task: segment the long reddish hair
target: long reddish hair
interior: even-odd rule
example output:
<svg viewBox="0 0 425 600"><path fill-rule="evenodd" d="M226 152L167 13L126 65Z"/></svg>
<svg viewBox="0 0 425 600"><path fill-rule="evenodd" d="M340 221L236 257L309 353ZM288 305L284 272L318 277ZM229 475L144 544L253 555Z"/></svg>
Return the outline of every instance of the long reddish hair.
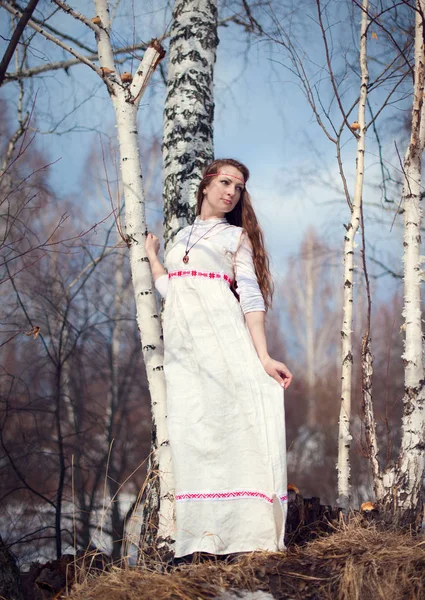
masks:
<svg viewBox="0 0 425 600"><path fill-rule="evenodd" d="M246 232L252 245L253 253L253 260L255 271L261 292L265 301L266 309L272 308L273 284L269 266L269 259L265 247L263 233L254 211L249 193L244 186L239 201L233 210L225 215L227 220L230 224L242 227ZM250 173L247 167L235 159L218 159L209 164L204 170L202 179L199 185L197 193L197 205L196 214L200 216L204 195L203 191L211 181L211 175L218 174L220 170L227 165L231 166L239 170L244 177L245 185L249 178Z"/></svg>

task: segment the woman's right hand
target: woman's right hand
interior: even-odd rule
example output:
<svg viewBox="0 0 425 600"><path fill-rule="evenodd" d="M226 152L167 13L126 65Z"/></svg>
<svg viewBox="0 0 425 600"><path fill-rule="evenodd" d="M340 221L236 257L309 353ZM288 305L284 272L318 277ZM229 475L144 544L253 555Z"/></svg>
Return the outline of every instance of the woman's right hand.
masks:
<svg viewBox="0 0 425 600"><path fill-rule="evenodd" d="M157 257L160 247L160 243L158 238L152 233L148 232L145 242L145 248L148 259L150 260Z"/></svg>

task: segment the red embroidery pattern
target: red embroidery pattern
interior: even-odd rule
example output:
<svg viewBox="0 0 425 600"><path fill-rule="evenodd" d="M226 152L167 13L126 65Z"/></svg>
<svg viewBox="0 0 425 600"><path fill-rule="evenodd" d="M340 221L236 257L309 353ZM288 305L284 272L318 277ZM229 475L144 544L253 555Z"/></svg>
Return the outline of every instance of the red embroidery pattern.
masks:
<svg viewBox="0 0 425 600"><path fill-rule="evenodd" d="M200 500L218 500L240 498L259 498L273 504L273 498L263 493L254 491L242 490L240 491L206 493L185 493L175 495L175 501ZM278 497L281 502L286 502L288 498L287 494Z"/></svg>
<svg viewBox="0 0 425 600"><path fill-rule="evenodd" d="M179 271L168 272L168 278L170 279L178 277L200 277L210 279L222 279L226 281L230 286L232 283L232 281L228 275L224 273L214 272L210 272L195 270L177 270Z"/></svg>

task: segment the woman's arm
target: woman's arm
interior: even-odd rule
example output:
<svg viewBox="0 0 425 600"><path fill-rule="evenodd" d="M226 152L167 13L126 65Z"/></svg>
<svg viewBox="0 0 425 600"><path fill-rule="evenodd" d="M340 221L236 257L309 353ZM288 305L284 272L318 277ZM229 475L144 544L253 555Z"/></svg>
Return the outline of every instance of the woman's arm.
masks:
<svg viewBox="0 0 425 600"><path fill-rule="evenodd" d="M266 372L278 382L284 389L288 388L292 380L292 374L284 363L275 360L268 355L265 331L265 312L261 311L253 311L245 314L245 319L252 338L255 349Z"/></svg>
<svg viewBox="0 0 425 600"><path fill-rule="evenodd" d="M158 238L152 233L148 233L145 242L145 248L148 259L149 260L152 274L155 284L157 290L163 298L166 298L168 287L168 278L167 273L159 259L158 256L160 245Z"/></svg>
<svg viewBox="0 0 425 600"><path fill-rule="evenodd" d="M257 279L253 262L252 251L252 246L247 235L243 232L235 256L235 270L237 285L237 291L239 295L241 307L257 353L262 364L266 372L277 381L280 385L286 389L290 384L292 380L292 375L284 363L275 360L270 357L267 350L267 345L265 331L265 305Z"/></svg>
<svg viewBox="0 0 425 600"><path fill-rule="evenodd" d="M166 271L159 259L158 254L160 247L160 243L158 238L153 234L149 232L146 237L145 246L146 253L151 267L152 275L155 282L160 276L166 275Z"/></svg>

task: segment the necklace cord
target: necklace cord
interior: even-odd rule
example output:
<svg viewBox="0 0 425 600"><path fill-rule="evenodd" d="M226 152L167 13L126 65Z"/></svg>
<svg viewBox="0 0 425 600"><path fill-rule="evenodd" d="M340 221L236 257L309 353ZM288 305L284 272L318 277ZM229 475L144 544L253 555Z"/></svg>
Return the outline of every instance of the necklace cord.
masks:
<svg viewBox="0 0 425 600"><path fill-rule="evenodd" d="M223 223L220 223L222 222L216 223L211 227L201 236L189 247L189 245L192 234L196 221L195 220L190 231L186 245L185 253L183 259L183 261L186 265L189 261L189 256L188 256L191 249L202 239L213 229L218 225Z"/></svg>

